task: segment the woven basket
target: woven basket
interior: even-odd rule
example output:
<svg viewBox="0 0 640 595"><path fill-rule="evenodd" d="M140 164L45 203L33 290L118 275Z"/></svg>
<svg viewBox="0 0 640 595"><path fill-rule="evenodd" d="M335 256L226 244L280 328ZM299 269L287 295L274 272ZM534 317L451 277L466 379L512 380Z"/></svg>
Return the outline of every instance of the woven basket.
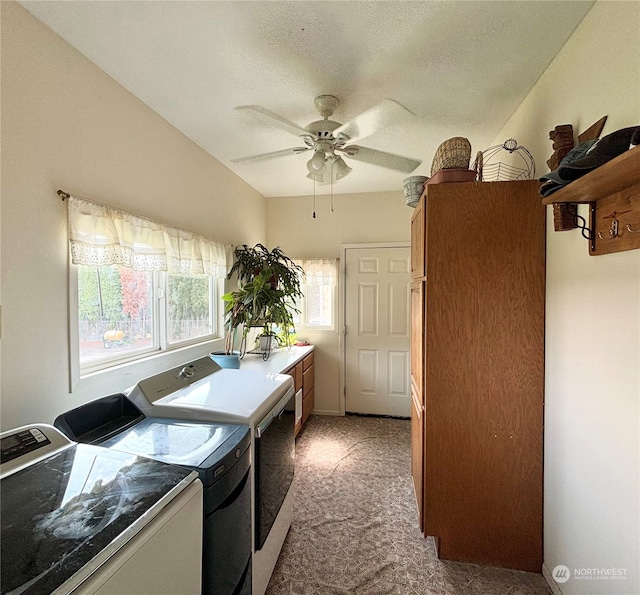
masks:
<svg viewBox="0 0 640 595"><path fill-rule="evenodd" d="M471 146L469 140L463 137L453 137L443 142L438 148L436 152L432 163L431 172L432 176L441 169L450 169L455 168L468 169L471 155Z"/></svg>

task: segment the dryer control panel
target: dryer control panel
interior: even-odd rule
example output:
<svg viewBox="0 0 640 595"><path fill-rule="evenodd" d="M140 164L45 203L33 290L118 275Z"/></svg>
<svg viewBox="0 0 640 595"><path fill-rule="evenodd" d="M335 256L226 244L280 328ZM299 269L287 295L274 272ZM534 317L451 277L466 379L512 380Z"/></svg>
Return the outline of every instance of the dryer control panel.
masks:
<svg viewBox="0 0 640 595"><path fill-rule="evenodd" d="M1 439L1 463L3 464L18 457L33 451L46 445L50 444L50 440L37 428L29 428L29 429L12 434Z"/></svg>
<svg viewBox="0 0 640 595"><path fill-rule="evenodd" d="M150 404L169 395L175 393L196 382L222 369L221 367L208 356L207 356L171 369L146 379L140 381L133 390L140 390Z"/></svg>
<svg viewBox="0 0 640 595"><path fill-rule="evenodd" d="M55 428L46 424L35 424L28 426L24 426L0 433L1 457L0 477L3 477L69 446L74 444Z"/></svg>

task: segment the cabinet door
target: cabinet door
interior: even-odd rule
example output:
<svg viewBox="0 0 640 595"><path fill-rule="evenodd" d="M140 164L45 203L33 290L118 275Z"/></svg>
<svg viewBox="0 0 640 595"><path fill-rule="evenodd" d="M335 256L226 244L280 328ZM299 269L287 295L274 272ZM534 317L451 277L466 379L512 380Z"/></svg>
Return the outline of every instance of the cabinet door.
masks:
<svg viewBox="0 0 640 595"><path fill-rule="evenodd" d="M411 411L411 468L413 484L417 507L420 529L424 533L424 450L425 446L424 441L424 410L421 402L422 398L415 386L412 386Z"/></svg>
<svg viewBox="0 0 640 595"><path fill-rule="evenodd" d="M314 389L313 387L303 396L302 403L302 426L306 423L307 419L313 410L314 408Z"/></svg>
<svg viewBox="0 0 640 595"><path fill-rule="evenodd" d="M315 366L312 365L303 372L303 395L305 396L313 389L314 385L314 370Z"/></svg>
<svg viewBox="0 0 640 595"><path fill-rule="evenodd" d="M293 376L295 384L295 391L298 392L302 388L303 376L303 366L301 361L295 367Z"/></svg>
<svg viewBox="0 0 640 595"><path fill-rule="evenodd" d="M537 181L439 184L429 186L426 251L424 390L425 420L425 527L428 534L439 538L439 555L443 558L539 572L542 564L542 461L544 366L545 244L545 207L541 206Z"/></svg>
<svg viewBox="0 0 640 595"><path fill-rule="evenodd" d="M417 278L424 277L425 273L424 244L425 222L425 210L424 206L425 202L425 195L420 200L411 219L411 278Z"/></svg>
<svg viewBox="0 0 640 595"><path fill-rule="evenodd" d="M305 356L302 362L302 367L303 371L308 369L308 368L314 364L314 353L312 352Z"/></svg>
<svg viewBox="0 0 640 595"><path fill-rule="evenodd" d="M424 281L413 281L411 287L411 365L411 374L412 380L422 393L423 389L424 347Z"/></svg>
<svg viewBox="0 0 640 595"><path fill-rule="evenodd" d="M314 409L314 354L312 353L305 357L302 363L303 364L302 383L303 388L302 409L302 426L306 423L308 417Z"/></svg>

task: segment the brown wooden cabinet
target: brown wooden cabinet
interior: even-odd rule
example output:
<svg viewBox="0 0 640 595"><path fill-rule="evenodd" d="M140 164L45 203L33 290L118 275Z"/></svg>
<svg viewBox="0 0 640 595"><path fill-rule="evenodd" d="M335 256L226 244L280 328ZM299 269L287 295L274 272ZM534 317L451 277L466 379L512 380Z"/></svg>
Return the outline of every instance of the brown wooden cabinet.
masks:
<svg viewBox="0 0 640 595"><path fill-rule="evenodd" d="M298 362L298 363L287 370L283 373L290 375L294 380L294 389L296 393L302 389L303 375L303 365L302 361ZM302 427L302 419L296 421L295 428L295 435L297 436Z"/></svg>
<svg viewBox="0 0 640 595"><path fill-rule="evenodd" d="M425 230L424 219L424 201L420 201L417 205L411 220L411 246L424 246L424 234ZM411 275L412 279L424 277L424 250L412 250L410 262L411 264Z"/></svg>
<svg viewBox="0 0 640 595"><path fill-rule="evenodd" d="M416 386L412 382L411 391L411 470L420 526L422 529L424 522L424 446L424 408L422 402L422 398Z"/></svg>
<svg viewBox="0 0 640 595"><path fill-rule="evenodd" d="M423 387L423 371L424 361L423 357L424 335L424 279L412 280L410 301L411 335L410 349L411 355L410 363L411 377L411 465L413 485L416 497L420 527L424 531L424 501L423 497L424 483L424 410ZM412 245L412 255L417 252Z"/></svg>
<svg viewBox="0 0 640 595"><path fill-rule="evenodd" d="M545 244L545 209L541 204L536 181L438 184L427 186L412 220L412 349L412 471L423 533L435 536L440 558L480 563L540 572L542 564L542 469L544 358Z"/></svg>
<svg viewBox="0 0 640 595"><path fill-rule="evenodd" d="M301 419L295 424L295 435L297 436L314 407L314 354L313 351L308 354L300 361L283 373L290 375L294 379L295 393L302 391L302 414Z"/></svg>
<svg viewBox="0 0 640 595"><path fill-rule="evenodd" d="M306 422L308 417L314 408L314 353L312 352L305 357L302 362L303 366L303 377L302 420L302 426Z"/></svg>

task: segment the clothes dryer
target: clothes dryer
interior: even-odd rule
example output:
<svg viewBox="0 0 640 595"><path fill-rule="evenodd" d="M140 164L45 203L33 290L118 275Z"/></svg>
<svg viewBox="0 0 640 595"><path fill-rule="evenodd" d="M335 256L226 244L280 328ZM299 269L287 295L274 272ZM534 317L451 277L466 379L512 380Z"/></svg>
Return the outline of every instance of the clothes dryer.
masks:
<svg viewBox="0 0 640 595"><path fill-rule="evenodd" d="M250 427L252 460L251 473L251 501L253 530L252 595L264 595L293 517L293 493L291 489L295 463L295 402L293 380L290 376L238 369L222 368L209 357L204 357L140 381L126 393L139 409L148 416L197 421L235 423Z"/></svg>
<svg viewBox="0 0 640 595"><path fill-rule="evenodd" d="M203 511L202 584L202 595L250 595L252 576L251 492L250 485L250 432L248 427L234 424L191 422L160 418L147 418L124 394L114 394L88 403L57 417L53 424L72 440L82 443L96 444L109 449L139 455L196 471L204 487Z"/></svg>
<svg viewBox="0 0 640 595"><path fill-rule="evenodd" d="M196 473L183 468L130 454L70 441L55 428L46 424L34 424L3 432L0 436L2 447L2 463L0 468L1 512L1 577L2 593L22 593L30 595L79 595L83 594L116 595L134 592L141 595L174 594L197 595L201 594L201 563L202 485Z"/></svg>

